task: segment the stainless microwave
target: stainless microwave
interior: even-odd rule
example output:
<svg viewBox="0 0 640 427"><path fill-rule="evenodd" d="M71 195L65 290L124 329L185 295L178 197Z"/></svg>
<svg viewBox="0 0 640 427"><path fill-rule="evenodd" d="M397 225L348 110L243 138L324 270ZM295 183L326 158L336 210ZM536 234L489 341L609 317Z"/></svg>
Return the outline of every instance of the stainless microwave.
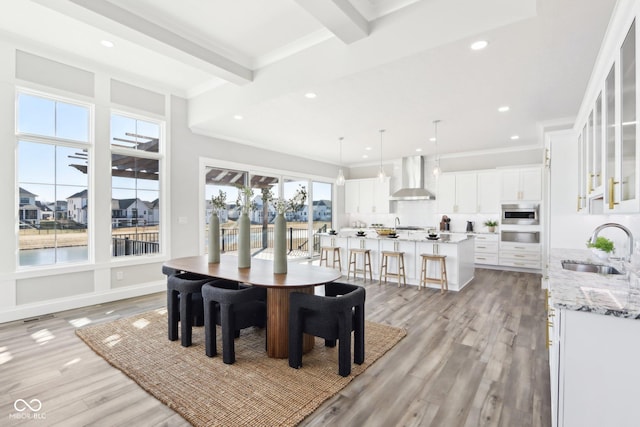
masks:
<svg viewBox="0 0 640 427"><path fill-rule="evenodd" d="M539 225L539 204L502 204L502 214L501 223L504 224L533 225Z"/></svg>

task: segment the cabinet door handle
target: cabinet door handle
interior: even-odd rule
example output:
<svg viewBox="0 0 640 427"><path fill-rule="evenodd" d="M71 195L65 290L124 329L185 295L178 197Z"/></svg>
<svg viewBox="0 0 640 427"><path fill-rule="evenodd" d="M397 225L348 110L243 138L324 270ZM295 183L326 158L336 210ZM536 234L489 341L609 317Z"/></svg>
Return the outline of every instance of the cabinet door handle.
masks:
<svg viewBox="0 0 640 427"><path fill-rule="evenodd" d="M609 193L608 191L609 197L609 209L614 209L614 205L616 205L620 203L614 202L614 194L615 196L614 186L619 183L619 181L615 181L613 177L612 177L610 178L609 179Z"/></svg>
<svg viewBox="0 0 640 427"><path fill-rule="evenodd" d="M593 191L593 180L594 174L590 172L588 173L587 174L588 192L588 194L591 194Z"/></svg>

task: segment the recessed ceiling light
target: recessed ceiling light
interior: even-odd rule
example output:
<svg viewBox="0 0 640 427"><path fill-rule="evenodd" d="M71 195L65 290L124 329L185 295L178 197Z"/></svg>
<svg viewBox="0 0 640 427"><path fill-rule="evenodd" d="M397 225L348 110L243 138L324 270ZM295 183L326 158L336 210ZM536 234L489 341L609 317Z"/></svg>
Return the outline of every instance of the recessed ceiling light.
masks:
<svg viewBox="0 0 640 427"><path fill-rule="evenodd" d="M487 47L488 46L488 42L484 40L480 40L471 44L470 48L473 50L481 50Z"/></svg>
<svg viewBox="0 0 640 427"><path fill-rule="evenodd" d="M309 92L305 94L305 97L309 99L317 98L316 97L317 95L316 94L312 92Z"/></svg>
<svg viewBox="0 0 640 427"><path fill-rule="evenodd" d="M363 155L362 156L363 160L364 159L368 158L368 156L369 155L365 154Z"/></svg>
<svg viewBox="0 0 640 427"><path fill-rule="evenodd" d="M419 152L423 151L422 150L422 148L418 148L414 151Z"/></svg>
<svg viewBox="0 0 640 427"><path fill-rule="evenodd" d="M110 41L106 40L103 40L100 42L102 46L110 48L114 47L114 43Z"/></svg>
<svg viewBox="0 0 640 427"><path fill-rule="evenodd" d="M509 138L512 140L518 140L520 138L519 135L513 135Z"/></svg>
<svg viewBox="0 0 640 427"><path fill-rule="evenodd" d="M429 137L429 141L434 142L436 141L436 138L435 137L431 137L430 139Z"/></svg>
<svg viewBox="0 0 640 427"><path fill-rule="evenodd" d="M237 114L232 117L237 120L242 120L243 118L243 116L239 114Z"/></svg>
<svg viewBox="0 0 640 427"><path fill-rule="evenodd" d="M372 147L366 147L365 150L370 151L372 150Z"/></svg>
<svg viewBox="0 0 640 427"><path fill-rule="evenodd" d="M506 112L510 110L510 107L508 106L502 106L498 108L498 111L501 112Z"/></svg>

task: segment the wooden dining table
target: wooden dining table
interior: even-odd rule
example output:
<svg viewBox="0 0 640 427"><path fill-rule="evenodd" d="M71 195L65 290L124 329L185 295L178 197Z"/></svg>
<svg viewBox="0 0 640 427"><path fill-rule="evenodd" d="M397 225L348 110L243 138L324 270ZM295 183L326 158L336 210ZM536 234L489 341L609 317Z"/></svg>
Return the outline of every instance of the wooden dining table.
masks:
<svg viewBox="0 0 640 427"><path fill-rule="evenodd" d="M209 263L206 255L172 259L165 262L164 266L177 270L218 278L241 282L267 289L267 313L266 344L268 357L277 358L288 358L289 317L289 297L291 292L314 293L314 287L338 280L341 276L341 271L325 267L314 266L310 264L289 263L287 274L273 274L273 261L252 258L250 268L237 268L237 256L222 254L219 263ZM313 348L315 337L305 334L303 344L303 351L308 352Z"/></svg>

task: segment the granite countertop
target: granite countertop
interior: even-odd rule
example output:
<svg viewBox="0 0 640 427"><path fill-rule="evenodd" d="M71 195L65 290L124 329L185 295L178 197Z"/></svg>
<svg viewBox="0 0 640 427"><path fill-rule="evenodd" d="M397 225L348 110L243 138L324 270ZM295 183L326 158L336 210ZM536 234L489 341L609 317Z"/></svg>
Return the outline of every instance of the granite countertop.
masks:
<svg viewBox="0 0 640 427"><path fill-rule="evenodd" d="M355 231L341 231L336 234L324 233L320 233L318 234L323 235L342 238L367 239L401 241L420 241L447 244L455 244L474 238L463 234L451 234L441 235L439 239L435 240L427 239L428 233L421 231L399 231L397 239L378 235L375 230L364 230L366 235L363 237L357 236Z"/></svg>
<svg viewBox="0 0 640 427"><path fill-rule="evenodd" d="M638 277L639 271L627 263L619 261L604 261L597 258L587 249L552 249L548 271L551 300L551 304L556 307L577 311L589 312L623 318L640 319L640 285ZM624 273L619 275L610 275L585 272L579 272L562 269L561 260L585 261L590 263L612 265Z"/></svg>

